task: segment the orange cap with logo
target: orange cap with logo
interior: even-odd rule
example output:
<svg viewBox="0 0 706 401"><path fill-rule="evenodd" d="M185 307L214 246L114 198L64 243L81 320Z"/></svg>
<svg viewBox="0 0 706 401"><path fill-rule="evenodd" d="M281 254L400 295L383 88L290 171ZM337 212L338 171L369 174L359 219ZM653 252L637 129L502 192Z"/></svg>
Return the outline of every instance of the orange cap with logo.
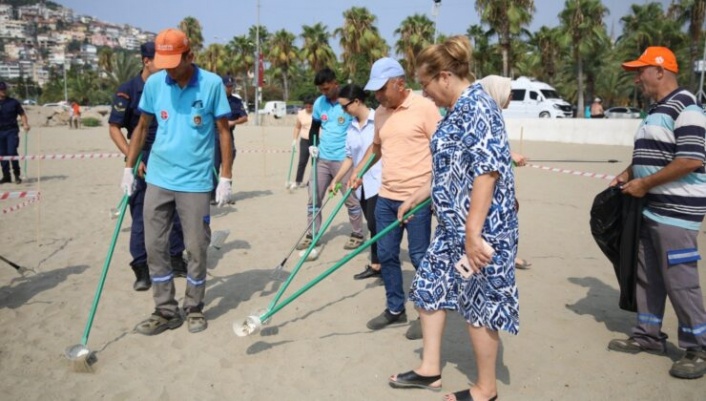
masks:
<svg viewBox="0 0 706 401"><path fill-rule="evenodd" d="M673 52L669 49L665 47L652 46L647 48L640 57L636 60L623 63L622 64L623 69L627 71L633 71L646 66L658 66L677 74L679 70L676 58Z"/></svg>
<svg viewBox="0 0 706 401"><path fill-rule="evenodd" d="M155 39L155 51L154 64L156 68L162 69L175 68L180 62L182 55L190 50L189 41L185 33L178 29L173 28L169 28L160 32Z"/></svg>

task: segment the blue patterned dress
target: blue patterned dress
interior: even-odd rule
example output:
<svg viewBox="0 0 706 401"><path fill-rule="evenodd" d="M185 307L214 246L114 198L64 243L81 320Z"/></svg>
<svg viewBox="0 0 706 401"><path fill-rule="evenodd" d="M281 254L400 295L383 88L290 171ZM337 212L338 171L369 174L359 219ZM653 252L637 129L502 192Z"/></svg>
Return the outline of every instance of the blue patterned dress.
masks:
<svg viewBox="0 0 706 401"><path fill-rule="evenodd" d="M431 140L432 166L432 200L438 222L433 239L417 271L411 287L410 299L418 308L431 311L445 309L458 310L469 324L517 334L519 329L519 313L518 292L515 282L514 262L517 252L518 226L514 206L515 192L509 145L501 111L479 84L474 84L464 91L454 106L440 123ZM495 253L490 263L477 274L468 279L463 279L453 266L465 252L465 225L470 205L470 195L475 177L495 170L499 173L492 196L492 202L481 235L494 248Z"/></svg>

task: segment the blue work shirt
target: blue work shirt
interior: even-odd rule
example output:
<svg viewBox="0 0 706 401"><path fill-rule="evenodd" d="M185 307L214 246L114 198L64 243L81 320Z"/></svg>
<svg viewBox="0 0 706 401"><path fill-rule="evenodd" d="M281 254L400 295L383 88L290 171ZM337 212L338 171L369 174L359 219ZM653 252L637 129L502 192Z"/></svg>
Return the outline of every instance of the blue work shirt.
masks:
<svg viewBox="0 0 706 401"><path fill-rule="evenodd" d="M0 100L0 131L15 131L19 132L19 126L17 120L18 116L26 114L19 101L11 97L7 97L3 100Z"/></svg>
<svg viewBox="0 0 706 401"><path fill-rule="evenodd" d="M346 135L349 126L353 118L345 112L339 102L330 102L326 97L322 95L314 102L312 113L312 119L321 123L321 130L317 146L319 150L319 158L331 161L341 161L345 159L346 155L345 149Z"/></svg>
<svg viewBox="0 0 706 401"><path fill-rule="evenodd" d="M127 138L130 139L134 130L138 123L141 113L138 107L145 83L140 74L119 86L114 96L108 123L113 124L126 129L127 133ZM143 149L148 154L154 142L157 129L157 123L154 119L149 126Z"/></svg>
<svg viewBox="0 0 706 401"><path fill-rule="evenodd" d="M229 105L230 109L230 113L228 116L228 121L233 121L245 116L247 116L247 112L245 110L243 102L239 97L232 95L227 95ZM236 126L230 128L232 135Z"/></svg>
<svg viewBox="0 0 706 401"><path fill-rule="evenodd" d="M154 116L159 126L151 152L149 168L146 177L147 183L172 191L189 192L210 192L213 188L212 170L214 162L215 135L218 135L215 123L217 119L227 117L230 111L222 79L217 75L201 69L194 64L194 72L189 82L182 89L164 70L151 75L145 84L139 106L140 111Z"/></svg>

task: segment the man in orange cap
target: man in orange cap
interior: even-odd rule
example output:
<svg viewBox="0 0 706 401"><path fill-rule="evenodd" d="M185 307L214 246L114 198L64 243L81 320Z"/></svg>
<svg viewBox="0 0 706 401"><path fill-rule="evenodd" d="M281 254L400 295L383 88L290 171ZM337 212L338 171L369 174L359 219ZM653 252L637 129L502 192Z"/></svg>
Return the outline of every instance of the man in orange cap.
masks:
<svg viewBox="0 0 706 401"><path fill-rule="evenodd" d="M181 220L185 245L190 256L187 268L187 283L183 307L190 332L195 333L206 329L207 323L203 312L205 289L207 249L210 241L210 193L214 185L212 180L214 157L215 137L219 134L221 145L222 167L216 191L216 200L221 207L229 200L232 171L232 150L227 118L230 111L225 91L220 77L193 64L194 57L185 34L177 29L166 29L159 33L155 41L154 67L162 70L151 75L146 81L138 107L142 113L130 143L121 186L128 196L133 190L134 181L132 170L145 141L147 129L154 118L158 126L145 179L147 186L144 203L145 242L156 310L150 317L136 326L136 332L150 336L181 326L183 321L175 296L174 275L170 263L168 235L171 228L173 215L177 210Z"/></svg>
<svg viewBox="0 0 706 401"><path fill-rule="evenodd" d="M635 72L635 83L643 93L654 101L643 124L638 128L631 165L611 182L611 186L619 185L624 194L645 199L639 243L636 287L637 323L629 338L611 340L608 349L633 354L644 352L665 355L667 335L661 331L667 295L674 307L679 324L678 343L686 351L683 357L673 364L669 372L673 377L693 379L706 375L706 317L696 264L700 258L697 247L697 236L706 211L706 172L704 168L705 155L706 116L692 93L679 87L677 81L678 65L675 55L666 47L649 47L637 60L622 63L623 70Z"/></svg>

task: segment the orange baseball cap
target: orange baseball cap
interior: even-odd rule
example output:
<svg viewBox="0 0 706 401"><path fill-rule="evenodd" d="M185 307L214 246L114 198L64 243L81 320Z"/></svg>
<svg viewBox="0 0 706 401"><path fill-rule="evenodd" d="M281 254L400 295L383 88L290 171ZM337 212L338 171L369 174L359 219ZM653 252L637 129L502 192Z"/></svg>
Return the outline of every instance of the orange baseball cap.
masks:
<svg viewBox="0 0 706 401"><path fill-rule="evenodd" d="M178 29L171 28L160 31L155 40L155 51L154 64L156 68L162 69L173 68L179 64L183 53L190 51L189 41L185 33Z"/></svg>
<svg viewBox="0 0 706 401"><path fill-rule="evenodd" d="M659 66L674 73L678 73L679 70L676 58L673 52L665 47L653 46L647 48L640 57L636 60L623 63L622 64L623 69L627 71L633 71L645 66Z"/></svg>

